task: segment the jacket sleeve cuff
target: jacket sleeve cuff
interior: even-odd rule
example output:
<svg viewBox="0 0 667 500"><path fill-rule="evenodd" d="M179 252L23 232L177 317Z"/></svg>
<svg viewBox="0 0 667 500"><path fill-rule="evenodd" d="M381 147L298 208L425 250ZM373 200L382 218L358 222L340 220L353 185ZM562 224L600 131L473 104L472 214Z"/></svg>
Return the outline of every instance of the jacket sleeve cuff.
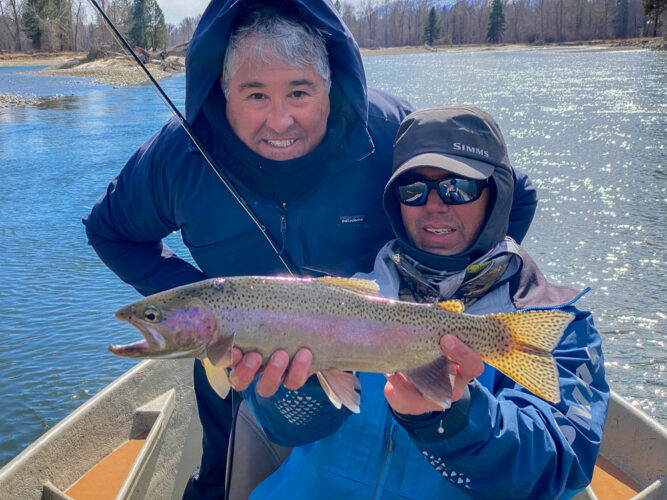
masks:
<svg viewBox="0 0 667 500"><path fill-rule="evenodd" d="M400 414L392 410L392 412L396 420L408 433L413 440L421 442L432 442L451 437L461 431L467 424L471 398L470 389L470 385L477 384L477 381L472 381L465 389L461 398L457 401L448 409L441 412L433 412L421 415L408 415Z"/></svg>

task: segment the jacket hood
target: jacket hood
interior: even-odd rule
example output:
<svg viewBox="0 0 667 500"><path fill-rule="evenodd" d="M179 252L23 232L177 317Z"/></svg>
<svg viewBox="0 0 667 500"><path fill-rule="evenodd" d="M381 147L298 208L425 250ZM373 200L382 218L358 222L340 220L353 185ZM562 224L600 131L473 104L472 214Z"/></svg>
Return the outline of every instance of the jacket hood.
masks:
<svg viewBox="0 0 667 500"><path fill-rule="evenodd" d="M429 268L439 271L459 272L498 245L507 234L513 198L514 177L503 135L497 123L488 113L470 106L461 105L417 111L408 116L402 123L394 143L394 173L385 187L383 204L402 252ZM468 176L472 173L485 177L491 172L489 178L489 201L485 221L476 239L464 252L450 256L443 256L424 251L416 247L407 234L401 216L400 206L394 185L402 173L424 164L456 172L450 165L453 161L457 168L467 168L463 175ZM456 156L446 156L453 153L448 149L452 141L458 141L465 145L474 145L474 153L459 153L455 151ZM447 159L444 167L430 156L434 156L440 161ZM485 153L480 160L478 150Z"/></svg>
<svg viewBox="0 0 667 500"><path fill-rule="evenodd" d="M221 74L224 56L231 33L250 7L263 4L257 1L221 0L212 0L201 18L190 43L186 56L186 95L185 102L186 118L189 123L193 124L210 92L213 85L217 85ZM344 24L333 5L327 0L284 0L279 6L289 14L319 29L324 36L329 57L333 81L337 82L339 87L362 122L367 125L368 109L365 74L358 46L351 33Z"/></svg>

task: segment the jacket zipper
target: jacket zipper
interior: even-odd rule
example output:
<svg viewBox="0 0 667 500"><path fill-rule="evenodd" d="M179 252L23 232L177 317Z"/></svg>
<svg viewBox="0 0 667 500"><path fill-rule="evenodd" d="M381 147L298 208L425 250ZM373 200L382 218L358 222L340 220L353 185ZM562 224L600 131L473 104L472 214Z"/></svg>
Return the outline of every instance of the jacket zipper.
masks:
<svg viewBox="0 0 667 500"><path fill-rule="evenodd" d="M560 305L554 306L543 306L531 307L520 310L519 312L535 311L540 310L548 310L563 309L574 304L586 294L591 291L590 287L585 288L582 292L569 302Z"/></svg>
<svg viewBox="0 0 667 500"><path fill-rule="evenodd" d="M281 243L281 247L279 251L279 255L282 255L285 250L287 242L287 223L286 214L288 206L286 202L283 202L281 206L282 206L283 212L280 217L280 223Z"/></svg>
<svg viewBox="0 0 667 500"><path fill-rule="evenodd" d="M392 418L384 452L382 470L381 474L378 480L375 492L373 496L374 500L379 500L383 492L385 483L391 464L393 456L396 427L396 423Z"/></svg>

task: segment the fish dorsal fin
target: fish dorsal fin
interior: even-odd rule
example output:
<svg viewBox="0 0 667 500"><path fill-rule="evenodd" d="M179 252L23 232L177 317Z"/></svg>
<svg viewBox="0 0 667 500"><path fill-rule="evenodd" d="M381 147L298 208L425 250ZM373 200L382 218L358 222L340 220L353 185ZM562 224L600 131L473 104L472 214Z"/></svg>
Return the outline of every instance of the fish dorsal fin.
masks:
<svg viewBox="0 0 667 500"><path fill-rule="evenodd" d="M458 300L449 300L447 301L440 302L436 304L436 305L452 313L461 314L464 312L464 305L462 301Z"/></svg>
<svg viewBox="0 0 667 500"><path fill-rule="evenodd" d="M352 291L357 293L364 294L379 295L380 290L378 284L374 281L362 279L354 278L326 277L319 277L318 280L325 283Z"/></svg>

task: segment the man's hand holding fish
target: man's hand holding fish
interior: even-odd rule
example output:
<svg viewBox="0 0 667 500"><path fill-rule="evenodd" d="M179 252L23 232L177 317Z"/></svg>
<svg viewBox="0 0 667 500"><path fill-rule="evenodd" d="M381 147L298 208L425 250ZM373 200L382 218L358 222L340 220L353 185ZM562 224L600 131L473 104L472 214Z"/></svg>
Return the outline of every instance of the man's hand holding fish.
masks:
<svg viewBox="0 0 667 500"><path fill-rule="evenodd" d="M282 384L288 390L296 391L303 386L311 372L312 354L308 348L298 350L291 363L287 351L279 350L272 354L262 370L263 358L258 352L251 352L245 355L237 348L233 348L230 382L232 389L243 392L259 376L256 387L257 394L265 398L272 397ZM460 399L467 384L482 373L484 368L482 357L453 335L444 335L439 341L443 355L456 364L451 401L452 403ZM392 408L399 413L416 415L441 410L441 406L422 395L401 373L387 374L387 383L384 390L385 397Z"/></svg>
<svg viewBox="0 0 667 500"><path fill-rule="evenodd" d="M440 338L440 346L445 357L456 364L451 400L452 404L461 398L468 383L482 374L484 367L482 357L453 335L445 334ZM424 396L400 373L395 373L387 376L387 382L384 389L384 394L390 406L398 413L408 415L417 415L443 410L440 406Z"/></svg>
<svg viewBox="0 0 667 500"><path fill-rule="evenodd" d="M301 348L290 363L289 353L281 349L272 354L261 373L256 389L259 395L266 398L272 396L277 391L281 384L290 390L297 390L303 386L310 373L310 368L312 361L312 354L308 348ZM258 352L251 352L245 355L237 348L233 348L230 381L231 387L238 391L246 390L257 376L263 364L263 357Z"/></svg>

